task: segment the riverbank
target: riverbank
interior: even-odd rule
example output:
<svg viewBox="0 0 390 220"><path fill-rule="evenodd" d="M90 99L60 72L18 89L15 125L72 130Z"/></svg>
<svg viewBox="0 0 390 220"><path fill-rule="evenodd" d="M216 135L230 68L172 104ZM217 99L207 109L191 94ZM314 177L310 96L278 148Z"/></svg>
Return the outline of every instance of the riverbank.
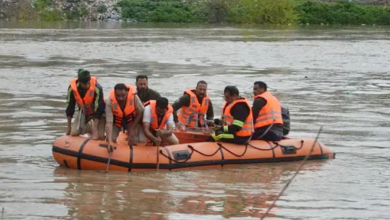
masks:
<svg viewBox="0 0 390 220"><path fill-rule="evenodd" d="M15 22L16 24L0 30L0 130L1 145L0 152L0 211L4 206L4 220L36 219L50 220L131 219L160 220L165 219L204 220L258 220L298 167L300 162L228 166L219 169L167 172L119 174L111 171L106 174L90 171L79 171L58 167L52 156L53 141L66 132L65 102L69 81L75 77L79 68L88 69L97 77L105 92L104 96L108 98L109 92L119 82L134 84L136 74L149 75L149 86L159 92L172 103L187 89L194 88L199 80L206 80L215 115L219 115L224 103L223 92L226 85L236 85L242 95L251 94L253 82L261 80L266 82L271 93L275 94L284 105L289 107L292 120L291 138L314 138L320 126L325 125L319 140L337 151L338 159L324 162L308 161L294 182L283 195L268 220L285 219L367 220L388 219L390 166L389 123L390 70L389 65L390 27L307 26L300 28L268 28L264 25L253 25L249 28L223 28L200 24L177 24L164 28L169 24L143 23L134 24L101 22L35 22L48 28L19 26L26 22ZM103 29L99 27L111 25L130 28ZM67 29L57 28L56 23L69 25ZM241 154L244 149L237 149L232 153ZM232 154L224 154L227 161Z"/></svg>
<svg viewBox="0 0 390 220"><path fill-rule="evenodd" d="M29 20L52 21L72 20L91 21L120 22L165 22L188 23L217 23L272 24L290 25L297 24L315 24L330 25L334 24L349 25L390 25L390 8L386 6L387 2L381 0L371 1L369 6L366 0L357 0L353 2L329 0L316 1L310 0L263 0L259 1L253 0L189 0L185 1L179 0L105 0L22 0L18 1L10 0L2 0L0 8L0 18L11 20Z"/></svg>

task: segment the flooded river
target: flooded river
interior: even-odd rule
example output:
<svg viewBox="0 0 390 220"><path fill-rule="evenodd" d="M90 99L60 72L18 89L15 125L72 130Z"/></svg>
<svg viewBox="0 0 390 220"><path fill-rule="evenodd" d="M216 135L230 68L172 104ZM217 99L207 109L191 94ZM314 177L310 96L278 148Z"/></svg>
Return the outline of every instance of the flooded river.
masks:
<svg viewBox="0 0 390 220"><path fill-rule="evenodd" d="M272 219L390 219L390 42L390 29L379 27L299 27L258 27L166 26L159 25L75 24L71 23L45 24L0 23L0 212L0 219L191 219L258 219L294 173L300 163L285 163L236 166L222 169L169 172L128 173L112 172L108 174L86 171L81 172L59 168L52 156L51 147L55 138L64 134L66 129L65 98L67 87L79 68L87 69L97 76L107 97L110 89L118 82L134 83L136 74L148 74L150 87L156 89L172 102L180 96L185 89L194 87L199 80L206 80L209 84L208 90L215 107L216 115L220 115L223 102L222 92L226 85L236 85L244 96L251 95L253 82L257 80L265 81L273 93L290 109L292 120L291 137L300 138L305 137L314 138L320 126L325 125L320 140L336 152L336 160L308 162L271 212Z"/></svg>

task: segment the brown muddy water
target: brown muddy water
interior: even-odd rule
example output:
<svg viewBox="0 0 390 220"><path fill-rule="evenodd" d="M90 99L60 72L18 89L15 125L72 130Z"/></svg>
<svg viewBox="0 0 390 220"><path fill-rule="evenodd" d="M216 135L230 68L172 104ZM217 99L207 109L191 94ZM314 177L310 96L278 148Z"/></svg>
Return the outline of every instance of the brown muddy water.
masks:
<svg viewBox="0 0 390 220"><path fill-rule="evenodd" d="M209 84L209 93L219 116L223 104L222 91L226 85L237 85L242 94L250 94L253 81L264 80L283 105L290 108L292 123L291 138L314 137L321 124L325 127L319 139L337 153L335 160L309 162L280 199L272 212L270 219L390 219L390 98L390 29L381 27L255 27L245 28L239 27L138 25L59 23L31 24L2 22L0 29L0 209L5 208L0 219L229 219L258 219L293 174L299 163L262 164L237 166L222 169L169 172L128 173L112 172L105 174L94 172L69 170L59 167L52 157L51 146L56 137L63 135L66 127L65 108L65 95L70 80L76 76L77 68L86 68L99 78L107 98L110 89L118 82L134 83L136 74L150 75L150 87L159 91L172 102L187 88L193 88L198 80L206 80Z"/></svg>

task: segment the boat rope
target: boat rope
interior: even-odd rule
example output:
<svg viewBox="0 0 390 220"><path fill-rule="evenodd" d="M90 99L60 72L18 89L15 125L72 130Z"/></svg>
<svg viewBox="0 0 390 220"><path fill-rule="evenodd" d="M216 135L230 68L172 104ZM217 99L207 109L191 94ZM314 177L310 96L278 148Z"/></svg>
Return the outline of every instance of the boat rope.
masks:
<svg viewBox="0 0 390 220"><path fill-rule="evenodd" d="M313 151L318 139L323 127L324 126L321 126L315 139L311 147L309 152L304 159L301 164L298 168L295 173L292 177L287 183L282 190L275 199L271 205L264 214L261 218L260 220L263 220L274 206L284 192L286 190L293 180L297 175L304 165L305 163L311 155L311 154Z"/></svg>
<svg viewBox="0 0 390 220"><path fill-rule="evenodd" d="M298 150L302 149L304 141L305 140L301 140L301 146L297 148L297 147L294 146L295 149ZM281 145L277 142L275 141L273 142L276 146L273 148L279 147L277 146L286 147L283 145ZM269 150L268 148L267 150Z"/></svg>
<svg viewBox="0 0 390 220"><path fill-rule="evenodd" d="M160 154L162 155L171 161L175 162L176 163L185 163L189 160L190 160L192 155L194 151L193 148L189 148L193 150L191 152L188 157L188 158L183 161L179 161L174 159L169 156L164 154L162 150L160 150ZM188 146L190 146L189 144Z"/></svg>
<svg viewBox="0 0 390 220"><path fill-rule="evenodd" d="M191 148L191 152L188 157L185 161L178 161L163 153L162 150L159 151L163 156L176 163L184 163L191 159L191 155L192 156L194 152L198 153L203 156L210 157L214 156L215 155L222 149L237 157L241 157L244 156L247 151L249 145L251 148L261 151L272 151L279 147L287 147L276 142L272 142L276 145L272 147L265 149L259 148L253 145L249 144L250 143L245 144L245 148L242 154L240 154L240 155L233 152L227 148L222 145L222 143L217 143L218 147L219 146L216 151L210 154L207 154L200 151L196 149L192 146L191 145L187 145L190 150ZM292 146L297 150L298 150L302 149L304 142L304 140L301 140L301 146L299 147Z"/></svg>
<svg viewBox="0 0 390 220"><path fill-rule="evenodd" d="M220 143L217 143L218 146L233 155L237 157L241 157L244 156L248 148L248 145L245 145L245 149L243 153L240 155L236 154L225 147Z"/></svg>
<svg viewBox="0 0 390 220"><path fill-rule="evenodd" d="M190 145L187 146L191 149L191 150L200 154L204 156L210 157L216 155L214 154L218 153L219 150L220 152L220 146L214 153L210 154L206 154L200 151L199 151L192 146Z"/></svg>

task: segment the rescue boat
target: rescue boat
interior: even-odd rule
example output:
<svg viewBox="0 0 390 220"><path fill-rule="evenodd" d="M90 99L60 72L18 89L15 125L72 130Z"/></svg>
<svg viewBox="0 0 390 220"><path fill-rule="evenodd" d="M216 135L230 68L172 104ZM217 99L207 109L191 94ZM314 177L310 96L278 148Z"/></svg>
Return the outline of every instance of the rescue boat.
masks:
<svg viewBox="0 0 390 220"><path fill-rule="evenodd" d="M109 170L133 172L144 171L214 168L240 164L267 163L294 161L303 160L309 153L314 144L313 151L308 159L335 159L335 154L327 146L313 139L284 139L278 142L270 142L259 140L252 140L247 145L242 145L220 142L204 142L209 133L205 132L195 132L187 131L185 132L175 132L181 144L168 146L150 146L140 144L129 146L122 133L118 138L118 143L113 146L114 150L110 159ZM85 170L106 170L107 164L109 160L109 154L107 148L107 141L92 140L86 137L61 136L54 142L52 150L54 159L62 166L72 169Z"/></svg>

